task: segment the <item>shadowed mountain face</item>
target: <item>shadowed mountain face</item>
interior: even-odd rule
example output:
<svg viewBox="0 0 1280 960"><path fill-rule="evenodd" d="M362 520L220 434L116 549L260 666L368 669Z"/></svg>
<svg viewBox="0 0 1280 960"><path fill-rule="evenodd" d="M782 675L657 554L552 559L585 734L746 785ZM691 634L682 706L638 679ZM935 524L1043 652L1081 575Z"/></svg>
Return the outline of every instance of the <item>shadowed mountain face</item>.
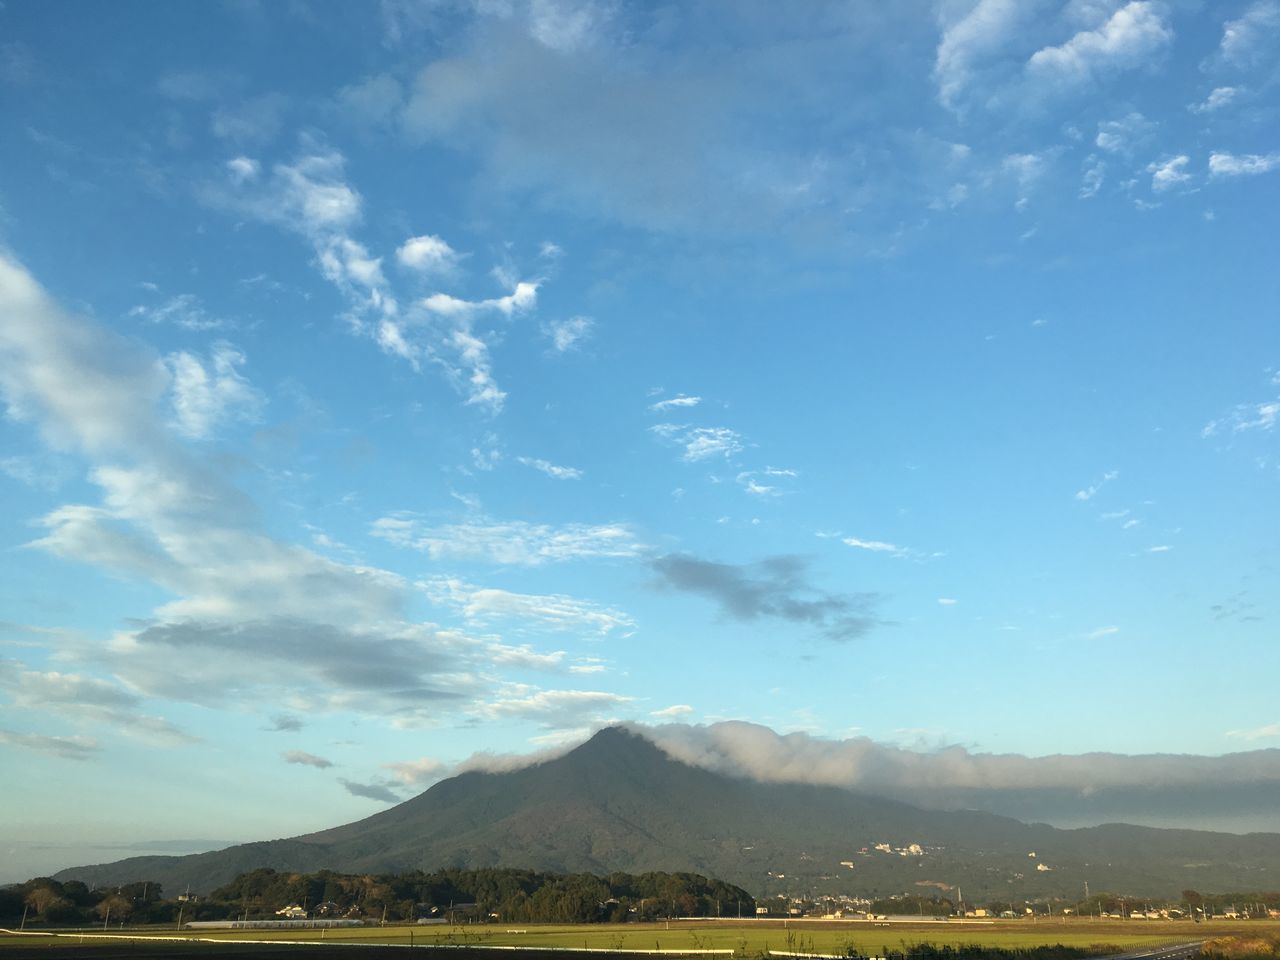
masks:
<svg viewBox="0 0 1280 960"><path fill-rule="evenodd" d="M1140 896L1173 896L1186 887L1215 891L1274 889L1280 885L1280 834L1239 835L1114 825L1063 831L986 813L929 811L832 787L756 783L675 762L642 736L612 727L563 757L509 773L466 773L439 783L419 796L363 820L300 837L240 845L215 852L179 857L142 857L61 871L56 877L103 885L145 879L162 882L166 891L207 892L247 870L264 866L286 871L394 872L447 867L511 866L558 872L692 871L734 882L760 897L784 891L865 893L936 892L938 884L962 886L966 900L1080 894L1086 879L1094 891L1109 890Z"/></svg>

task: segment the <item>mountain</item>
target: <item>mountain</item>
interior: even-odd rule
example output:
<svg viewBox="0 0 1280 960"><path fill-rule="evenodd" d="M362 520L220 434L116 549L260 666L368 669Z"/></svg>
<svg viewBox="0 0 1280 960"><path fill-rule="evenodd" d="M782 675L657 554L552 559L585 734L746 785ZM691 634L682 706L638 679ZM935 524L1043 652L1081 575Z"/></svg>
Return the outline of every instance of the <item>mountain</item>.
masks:
<svg viewBox="0 0 1280 960"><path fill-rule="evenodd" d="M1116 825L1064 830L986 813L930 811L833 787L748 781L684 764L669 757L648 740L621 728L609 728L563 757L504 774L469 772L441 782L414 798L358 822L298 837L239 845L218 851L179 857L142 857L61 871L56 877L103 885L146 879L161 882L167 891L207 892L249 869L266 866L285 871L395 872L446 867L512 866L559 872L692 871L734 882L760 897L782 892L923 893L959 883L968 902L1052 895L1078 896L1084 886L1140 896L1175 896L1185 887L1212 891L1280 888L1280 834L1233 834Z"/></svg>

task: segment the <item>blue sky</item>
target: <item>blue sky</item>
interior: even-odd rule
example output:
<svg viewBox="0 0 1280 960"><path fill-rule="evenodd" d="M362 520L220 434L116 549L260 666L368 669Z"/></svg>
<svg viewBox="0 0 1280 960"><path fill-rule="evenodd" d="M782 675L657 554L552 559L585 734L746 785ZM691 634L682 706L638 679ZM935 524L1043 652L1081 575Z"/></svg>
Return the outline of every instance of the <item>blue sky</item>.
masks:
<svg viewBox="0 0 1280 960"><path fill-rule="evenodd" d="M376 3L4 4L0 9L0 361L3 576L0 580L0 844L34 871L86 856L63 845L288 835L356 818L421 789L476 753L519 754L566 745L607 721L709 725L739 719L830 745L990 754L1225 754L1280 746L1275 700L1280 381L1275 228L1280 196L1280 3L1086 0L677 5L387 1Z"/></svg>

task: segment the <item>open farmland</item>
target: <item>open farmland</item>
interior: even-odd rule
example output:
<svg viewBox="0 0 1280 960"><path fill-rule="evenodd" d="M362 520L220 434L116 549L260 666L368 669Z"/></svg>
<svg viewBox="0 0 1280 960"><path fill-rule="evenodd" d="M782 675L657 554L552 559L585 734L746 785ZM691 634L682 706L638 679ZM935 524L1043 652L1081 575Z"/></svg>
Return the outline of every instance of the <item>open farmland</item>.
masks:
<svg viewBox="0 0 1280 960"><path fill-rule="evenodd" d="M177 939L208 946L260 943L361 944L396 946L521 947L533 950L666 951L732 950L735 956L762 956L768 951L879 956L888 951L910 953L913 945L923 943L945 946L979 945L992 948L1015 949L1058 944L1104 954L1169 943L1234 935L1280 935L1280 922L1258 921L1209 923L1083 920L1022 920L981 923L950 921L888 922L803 920L799 921L734 921L682 921L613 925L487 925L441 926L394 925L335 929L188 931L179 934L172 929L142 928L126 933L133 941L103 939L101 930L65 931L73 936L46 939L0 935L0 954L46 955L51 946L103 947L131 943L141 949L138 955L152 955L140 941L150 940L180 948Z"/></svg>

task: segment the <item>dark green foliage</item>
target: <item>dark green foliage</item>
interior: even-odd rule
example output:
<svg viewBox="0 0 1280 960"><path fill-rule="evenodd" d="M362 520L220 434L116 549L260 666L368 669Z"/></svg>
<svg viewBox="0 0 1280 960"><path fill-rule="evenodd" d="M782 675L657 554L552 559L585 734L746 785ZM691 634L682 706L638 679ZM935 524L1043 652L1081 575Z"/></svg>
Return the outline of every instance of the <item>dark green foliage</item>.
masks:
<svg viewBox="0 0 1280 960"><path fill-rule="evenodd" d="M231 915L267 916L293 903L330 916L381 916L385 907L387 919L498 917L504 921L574 923L624 920L660 916L715 916L722 905L742 903L747 916L754 912L754 900L740 888L696 874L649 873L638 875L615 873L605 878L586 873L564 875L507 868L470 870L448 869L428 873L420 871L386 875L346 874L324 871L313 874L282 873L266 868L247 872L212 893L211 900L230 908Z"/></svg>
<svg viewBox="0 0 1280 960"><path fill-rule="evenodd" d="M74 880L63 882L53 878L41 877L0 889L0 924L11 925L25 921L28 927L77 925L105 919L109 904L115 921L156 922L168 919L171 905L161 899L161 885L153 881L141 881L94 890L82 882Z"/></svg>
<svg viewBox="0 0 1280 960"><path fill-rule="evenodd" d="M886 915L902 915L934 917L946 917L956 912L956 908L952 901L944 898L911 895L899 897L878 899L872 902L869 912Z"/></svg>

